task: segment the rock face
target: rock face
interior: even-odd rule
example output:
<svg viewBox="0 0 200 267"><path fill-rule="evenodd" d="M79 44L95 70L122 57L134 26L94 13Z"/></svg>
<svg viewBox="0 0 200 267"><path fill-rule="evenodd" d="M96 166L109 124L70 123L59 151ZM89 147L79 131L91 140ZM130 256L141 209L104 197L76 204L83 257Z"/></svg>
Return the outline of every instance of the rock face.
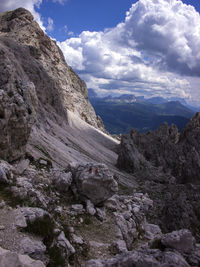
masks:
<svg viewBox="0 0 200 267"><path fill-rule="evenodd" d="M53 41L42 31L34 20L30 12L22 8L17 9L17 10L1 14L0 19L0 59L1 63L0 68L0 135L0 157L11 161L15 160L21 156L29 136L32 125L37 120L39 121L43 119L45 113L51 113L52 117L54 112L67 120L67 110L72 111L85 121L97 128L103 128L102 123L96 115L88 99L86 84L74 72L66 63L62 53L54 41Z"/></svg>
<svg viewBox="0 0 200 267"><path fill-rule="evenodd" d="M175 125L169 126L166 124L162 125L154 132L149 132L145 134L141 134L135 130L133 130L128 134L122 137L118 162L118 167L130 172L135 172L147 169L153 167L161 169L165 173L170 173L181 183L193 182L200 183L200 142L199 144L200 136L200 113L197 113L190 121L184 130L179 135L177 127Z"/></svg>

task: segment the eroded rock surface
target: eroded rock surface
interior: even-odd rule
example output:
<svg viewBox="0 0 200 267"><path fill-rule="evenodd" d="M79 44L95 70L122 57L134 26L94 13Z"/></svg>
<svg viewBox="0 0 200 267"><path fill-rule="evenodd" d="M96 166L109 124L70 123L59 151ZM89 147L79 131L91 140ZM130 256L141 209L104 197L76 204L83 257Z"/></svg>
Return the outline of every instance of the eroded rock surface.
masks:
<svg viewBox="0 0 200 267"><path fill-rule="evenodd" d="M176 125L169 126L166 124L161 125L155 132L149 132L145 134L141 134L135 130L132 130L128 135L123 135L120 148L118 163L119 168L124 169L130 172L135 172L147 169L158 168L165 173L171 173L172 176L176 177L178 182L185 183L189 182L196 183L200 183L200 145L199 141L200 137L200 113L197 113L189 122L183 131L179 134Z"/></svg>

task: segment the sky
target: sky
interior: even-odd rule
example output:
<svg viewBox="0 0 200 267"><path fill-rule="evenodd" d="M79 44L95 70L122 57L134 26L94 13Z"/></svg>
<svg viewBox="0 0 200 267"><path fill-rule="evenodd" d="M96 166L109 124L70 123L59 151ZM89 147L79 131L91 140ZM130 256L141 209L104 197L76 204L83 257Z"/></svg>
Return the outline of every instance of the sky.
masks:
<svg viewBox="0 0 200 267"><path fill-rule="evenodd" d="M31 11L38 23L51 38L55 39L63 52L67 63L74 69L87 84L88 88L92 88L100 95L110 94L114 95L128 93L147 97L160 96L169 98L174 97L180 97L185 99L190 103L200 106L200 0L79 0L0 0L0 11L12 10L18 7L23 7Z"/></svg>

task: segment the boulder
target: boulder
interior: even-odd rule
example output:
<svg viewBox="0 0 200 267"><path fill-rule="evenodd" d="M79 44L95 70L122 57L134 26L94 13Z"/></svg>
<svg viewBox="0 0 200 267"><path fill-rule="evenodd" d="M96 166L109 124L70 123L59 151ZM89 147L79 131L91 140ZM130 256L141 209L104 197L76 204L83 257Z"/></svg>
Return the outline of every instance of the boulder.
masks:
<svg viewBox="0 0 200 267"><path fill-rule="evenodd" d="M20 253L22 254L26 254L30 256L32 258L39 260L41 260L44 255L44 254L46 250L46 246L40 241L34 240L32 240L28 237L26 237L22 239L20 245Z"/></svg>
<svg viewBox="0 0 200 267"><path fill-rule="evenodd" d="M125 253L123 254L107 260L94 260L88 261L85 266L86 267L116 267L114 266L121 267L133 267L131 266L140 267L177 267L175 266L182 267L189 267L188 263L187 263L181 255L174 252L162 252L158 250L140 249L131 252Z"/></svg>
<svg viewBox="0 0 200 267"><path fill-rule="evenodd" d="M78 195L82 198L85 199L89 199L94 205L99 204L103 202L109 198L118 191L118 185L116 181L114 180L113 176L105 164L86 163L88 164L76 166L73 171L73 176Z"/></svg>
<svg viewBox="0 0 200 267"><path fill-rule="evenodd" d="M195 240L190 231L186 229L182 229L178 231L174 231L170 233L168 233L162 236L161 242L164 247L174 249L180 252L181 254L186 253L190 253L193 251L195 243Z"/></svg>
<svg viewBox="0 0 200 267"><path fill-rule="evenodd" d="M57 170L57 171L54 170L52 174L53 178L53 182L55 186L55 187L59 192L64 193L68 191L70 186L71 186L72 180L72 173L70 172L62 172Z"/></svg>
<svg viewBox="0 0 200 267"><path fill-rule="evenodd" d="M37 260L35 260L26 255L17 254L16 252L12 252L8 250L6 250L0 247L0 266L9 267L16 267L20 266L25 267L45 267L45 266L41 261Z"/></svg>

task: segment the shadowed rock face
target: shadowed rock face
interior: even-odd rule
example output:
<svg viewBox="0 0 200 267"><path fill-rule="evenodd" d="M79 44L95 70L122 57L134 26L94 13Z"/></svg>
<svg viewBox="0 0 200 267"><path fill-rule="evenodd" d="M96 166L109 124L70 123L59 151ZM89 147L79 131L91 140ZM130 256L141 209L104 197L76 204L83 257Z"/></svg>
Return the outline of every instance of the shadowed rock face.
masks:
<svg viewBox="0 0 200 267"><path fill-rule="evenodd" d="M162 125L154 132L150 132L146 134L141 134L135 130L133 130L128 134L122 137L118 162L118 167L130 172L135 172L154 167L165 173L169 173L178 179L176 181L183 183L192 182L199 183L200 181L200 113L197 113L189 122L184 130L179 135L176 125L169 126L166 124Z"/></svg>
<svg viewBox="0 0 200 267"><path fill-rule="evenodd" d="M94 127L103 129L103 125L100 119L98 119L88 99L87 86L66 63L62 53L54 41L49 38L40 28L38 24L33 19L31 13L22 8L13 11L4 13L0 15L0 130L0 157L11 161L16 160L23 153L32 125L36 122L45 121L44 116L48 113L50 118L56 120L56 114L67 121L67 110L72 111L82 119ZM62 124L62 118L60 123Z"/></svg>

